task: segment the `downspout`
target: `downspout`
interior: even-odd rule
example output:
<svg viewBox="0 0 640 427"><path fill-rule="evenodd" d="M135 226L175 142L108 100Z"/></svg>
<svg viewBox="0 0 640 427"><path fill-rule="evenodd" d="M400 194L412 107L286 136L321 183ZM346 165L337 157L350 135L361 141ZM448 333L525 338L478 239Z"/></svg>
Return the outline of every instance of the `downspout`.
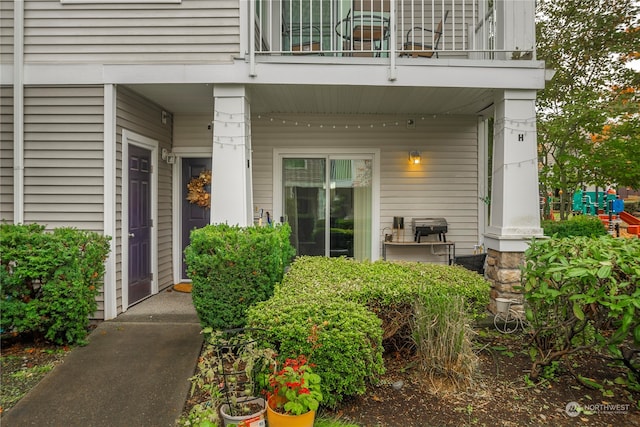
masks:
<svg viewBox="0 0 640 427"><path fill-rule="evenodd" d="M14 137L13 152L14 174L13 192L14 192L13 208L14 212L14 224L20 224L24 222L24 78L23 74L24 56L24 0L14 0L14 58L13 81L13 131Z"/></svg>
<svg viewBox="0 0 640 427"><path fill-rule="evenodd" d="M396 40L397 36L396 31L396 0L392 0L390 10L390 48L389 52L390 60L389 81L394 81L397 79L396 58Z"/></svg>
<svg viewBox="0 0 640 427"><path fill-rule="evenodd" d="M117 317L117 303L116 288L117 284L116 263L116 219L117 215L116 208L116 163L117 159L116 148L116 86L112 84L104 84L104 108L103 119L104 123L103 144L103 156L104 160L103 171L104 223L103 228L104 236L111 236L109 254L105 264L104 285L103 289L104 295L104 320L109 320Z"/></svg>
<svg viewBox="0 0 640 427"><path fill-rule="evenodd" d="M256 8L255 1L250 1L249 16L248 22L249 26L249 39L248 41L250 66L249 77L256 77L255 51L255 6Z"/></svg>

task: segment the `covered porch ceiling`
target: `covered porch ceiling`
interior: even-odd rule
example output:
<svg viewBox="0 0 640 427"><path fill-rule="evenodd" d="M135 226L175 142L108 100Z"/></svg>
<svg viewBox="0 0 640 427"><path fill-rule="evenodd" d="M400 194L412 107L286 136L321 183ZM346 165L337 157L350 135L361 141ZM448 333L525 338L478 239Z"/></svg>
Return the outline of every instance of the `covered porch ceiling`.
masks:
<svg viewBox="0 0 640 427"><path fill-rule="evenodd" d="M493 93L492 89L478 88L406 87L382 86L347 86L263 84L259 85L248 85L252 114L285 113L328 114L373 114L396 115L474 115L487 114L493 103ZM172 113L179 115L213 113L213 83L209 84L131 84L127 86Z"/></svg>

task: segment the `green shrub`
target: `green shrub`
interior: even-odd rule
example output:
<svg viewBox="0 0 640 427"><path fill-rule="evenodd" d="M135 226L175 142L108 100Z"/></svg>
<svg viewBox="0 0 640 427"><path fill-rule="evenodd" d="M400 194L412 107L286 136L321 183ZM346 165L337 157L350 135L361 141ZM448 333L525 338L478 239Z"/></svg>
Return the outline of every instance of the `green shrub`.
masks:
<svg viewBox="0 0 640 427"><path fill-rule="evenodd" d="M99 293L104 272L104 262L109 252L109 238L96 233L67 228L56 229L47 233L41 225L17 225L1 224L0 229L0 250L2 267L0 271L0 309L2 313L1 326L5 332L31 332L43 334L46 339L59 344L83 343L86 337L89 316L97 310L96 298Z"/></svg>
<svg viewBox="0 0 640 427"><path fill-rule="evenodd" d="M489 299L489 284L478 274L460 267L418 263L360 262L344 258L298 257L281 283L277 285L272 299L251 308L248 315L251 326L273 330L276 349L284 357L296 356L300 352L308 352L313 346L307 339L314 324L319 333L321 346L316 350L312 359L323 379L323 393L327 399L325 405L334 405L345 396L362 393L368 382L375 381L382 368L383 339L387 345L404 346L413 342L410 325L414 315L413 304L421 296L458 296L464 299L465 312L472 316L479 316L485 312ZM353 365L363 360L365 365ZM350 369L357 372L349 375Z"/></svg>
<svg viewBox="0 0 640 427"><path fill-rule="evenodd" d="M596 216L577 215L567 220L559 221L553 221L549 220L543 221L541 225L544 231L544 234L548 236L554 236L560 238L575 236L582 236L593 237L602 236L607 234L607 230L602 221Z"/></svg>
<svg viewBox="0 0 640 427"><path fill-rule="evenodd" d="M633 363L625 346L628 342L640 343L640 239L617 239L607 236L596 238L578 237L533 241L525 254L525 262L522 275L525 295L527 320L532 324L534 335L534 346L530 351L533 361L531 379L537 379L543 369L570 354L596 347L606 349L616 358Z"/></svg>
<svg viewBox="0 0 640 427"><path fill-rule="evenodd" d="M304 301L294 294L281 294L280 296L254 305L249 312L249 322L251 326L267 329L267 339L277 351L281 359L296 357L301 354L307 356L310 362L317 366L313 369L322 379L323 405L334 406L345 396L363 394L370 380L385 372L382 357L382 332L380 326L380 320L363 306L351 301L342 301L317 299Z"/></svg>
<svg viewBox="0 0 640 427"><path fill-rule="evenodd" d="M273 227L239 227L222 224L208 226L191 231L191 243L185 250L188 276L192 279L193 287L192 298L202 326L217 329L226 329L243 326L246 322L246 309L254 303L268 299L273 293L274 284L281 280L285 269L295 252L289 242L290 229L288 225Z"/></svg>

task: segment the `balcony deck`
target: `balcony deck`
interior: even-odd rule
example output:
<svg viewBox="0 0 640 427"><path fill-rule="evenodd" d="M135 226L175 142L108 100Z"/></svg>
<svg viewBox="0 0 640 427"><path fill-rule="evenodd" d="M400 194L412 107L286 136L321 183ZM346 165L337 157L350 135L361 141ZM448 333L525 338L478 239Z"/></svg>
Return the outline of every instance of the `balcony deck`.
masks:
<svg viewBox="0 0 640 427"><path fill-rule="evenodd" d="M391 62L400 57L421 58L450 58L480 60L535 59L533 25L533 0L510 2L506 0L262 0L251 4L249 13L251 18L249 39L255 42L249 47L251 59L262 56L319 56L339 58L354 58L359 57L378 58L382 62ZM500 16L513 16L513 12L520 13L522 23L507 22Z"/></svg>

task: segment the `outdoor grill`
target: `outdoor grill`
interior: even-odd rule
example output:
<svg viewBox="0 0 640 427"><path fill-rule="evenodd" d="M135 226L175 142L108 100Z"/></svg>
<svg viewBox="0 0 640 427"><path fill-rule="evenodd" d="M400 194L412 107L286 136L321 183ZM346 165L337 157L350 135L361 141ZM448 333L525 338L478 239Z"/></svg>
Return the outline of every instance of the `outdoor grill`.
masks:
<svg viewBox="0 0 640 427"><path fill-rule="evenodd" d="M448 225L445 218L412 218L412 226L414 234L414 241L419 243L422 236L435 235L437 234L440 241L446 242L446 234L448 230Z"/></svg>

